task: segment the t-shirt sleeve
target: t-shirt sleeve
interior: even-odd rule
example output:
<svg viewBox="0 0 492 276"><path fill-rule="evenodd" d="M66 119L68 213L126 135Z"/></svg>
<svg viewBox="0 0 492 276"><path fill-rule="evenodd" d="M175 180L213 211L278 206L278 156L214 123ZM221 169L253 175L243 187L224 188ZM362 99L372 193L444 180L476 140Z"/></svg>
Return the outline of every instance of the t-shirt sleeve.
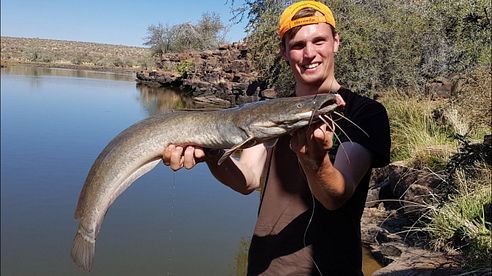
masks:
<svg viewBox="0 0 492 276"><path fill-rule="evenodd" d="M343 126L345 132L349 137L348 139L346 135L344 135L340 138L342 142L352 141L360 144L370 151L372 155L372 167L375 168L382 167L390 163L390 149L391 145L389 121L385 107L379 102L366 98L364 102L359 105L355 110L351 110L351 120L359 127L357 127L350 123L345 122Z"/></svg>

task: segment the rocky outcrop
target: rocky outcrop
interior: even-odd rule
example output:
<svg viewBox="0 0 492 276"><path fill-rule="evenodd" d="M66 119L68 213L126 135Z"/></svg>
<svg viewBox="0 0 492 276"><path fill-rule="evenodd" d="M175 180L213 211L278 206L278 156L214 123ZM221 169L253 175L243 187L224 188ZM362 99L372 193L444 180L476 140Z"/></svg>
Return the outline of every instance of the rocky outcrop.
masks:
<svg viewBox="0 0 492 276"><path fill-rule="evenodd" d="M403 163L398 162L390 165L383 169L376 170L373 174L373 185L369 190L367 203L361 221L361 234L362 242L371 252L374 258L384 267L376 271L372 275L455 275L461 271L459 256L441 252L435 252L427 248L425 241L418 236L417 231L412 231L412 227L415 227L415 222L419 220L425 211L424 204L432 204L433 197L434 191L432 187L438 187L442 179L428 172L411 169Z"/></svg>
<svg viewBox="0 0 492 276"><path fill-rule="evenodd" d="M177 87L189 96L193 97L199 102L209 103L227 107L243 103L257 100L259 95L260 85L256 74L247 58L247 48L244 44L234 43L229 45L223 45L214 50L210 50L199 52L173 53L165 54L158 65L161 69L157 71L148 72L144 71L137 73L137 82L159 86L172 86Z"/></svg>
<svg viewBox="0 0 492 276"><path fill-rule="evenodd" d="M428 210L442 204L452 193L453 186L447 176L454 167L470 166L477 161L492 165L492 135L485 135L483 142L475 143L465 143L458 149L445 146L434 146L423 150L423 156L446 156L450 157L444 166L435 166L442 170L433 171L428 168L416 157L406 161L395 162L383 168L374 170L372 175L365 208L361 221L361 236L362 242L371 252L373 256L383 267L371 275L460 275L492 275L492 268L488 267L471 272L464 271L465 259L461 253L437 252L430 249L428 244L429 238L421 229L421 222L429 220Z"/></svg>

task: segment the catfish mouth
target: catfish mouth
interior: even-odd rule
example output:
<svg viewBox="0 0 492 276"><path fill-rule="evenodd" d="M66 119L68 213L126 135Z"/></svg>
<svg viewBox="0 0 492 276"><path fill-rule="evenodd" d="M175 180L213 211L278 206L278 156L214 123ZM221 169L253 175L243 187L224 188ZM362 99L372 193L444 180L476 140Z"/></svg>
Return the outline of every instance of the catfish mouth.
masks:
<svg viewBox="0 0 492 276"><path fill-rule="evenodd" d="M328 100L325 101L314 111L313 116L317 116L326 114L331 112L335 110L338 106L336 99L336 98Z"/></svg>

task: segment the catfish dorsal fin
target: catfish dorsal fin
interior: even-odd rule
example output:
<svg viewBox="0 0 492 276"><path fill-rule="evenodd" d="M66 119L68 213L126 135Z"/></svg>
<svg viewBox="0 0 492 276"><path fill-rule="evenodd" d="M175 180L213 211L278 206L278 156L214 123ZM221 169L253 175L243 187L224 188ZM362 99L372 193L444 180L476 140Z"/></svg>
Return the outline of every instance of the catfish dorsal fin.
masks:
<svg viewBox="0 0 492 276"><path fill-rule="evenodd" d="M253 137L249 137L249 138L242 142L234 146L230 149L226 151L218 161L217 164L220 165L230 156L236 151L240 149L247 148L254 145L256 141Z"/></svg>

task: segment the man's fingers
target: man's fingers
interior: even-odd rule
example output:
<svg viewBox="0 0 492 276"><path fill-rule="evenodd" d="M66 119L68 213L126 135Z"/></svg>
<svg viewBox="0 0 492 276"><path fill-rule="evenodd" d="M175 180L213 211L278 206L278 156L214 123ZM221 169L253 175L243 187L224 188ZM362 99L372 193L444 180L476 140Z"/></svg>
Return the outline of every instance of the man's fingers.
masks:
<svg viewBox="0 0 492 276"><path fill-rule="evenodd" d="M322 124L314 129L313 131L313 135L316 140L321 141L321 142L325 140L331 131L329 127L325 124Z"/></svg>
<svg viewBox="0 0 492 276"><path fill-rule="evenodd" d="M338 94L336 94L336 102L338 106L344 107L346 104L343 98Z"/></svg>
<svg viewBox="0 0 492 276"><path fill-rule="evenodd" d="M324 124L315 129L313 132L314 139L318 141L321 145L323 149L327 150L331 148L332 146L333 133L332 129Z"/></svg>
<svg viewBox="0 0 492 276"><path fill-rule="evenodd" d="M196 163L194 156L195 148L191 146L187 146L184 153L184 160L183 164L186 169L191 169Z"/></svg>
<svg viewBox="0 0 492 276"><path fill-rule="evenodd" d="M205 151L201 148L195 148L194 153L195 160L201 162L199 161L203 161L205 157Z"/></svg>
<svg viewBox="0 0 492 276"><path fill-rule="evenodd" d="M168 165L169 167L170 163L172 152L175 148L175 146L173 145L168 145L164 150L162 158L163 162L167 167Z"/></svg>
<svg viewBox="0 0 492 276"><path fill-rule="evenodd" d="M170 165L171 169L175 170L175 171L179 169L183 166L183 159L184 159L182 155L183 153L183 147L179 146L176 146L174 150L171 152Z"/></svg>
<svg viewBox="0 0 492 276"><path fill-rule="evenodd" d="M292 135L290 143L290 147L294 152L298 152L305 153L306 151L306 145L305 147L306 141L306 133L304 129L297 131L293 134Z"/></svg>
<svg viewBox="0 0 492 276"><path fill-rule="evenodd" d="M200 147L196 148L193 146L188 146L184 147L182 146L168 145L164 150L162 157L163 163L168 166L175 171L179 170L183 167L190 169L194 167L198 162L204 161L206 155L204 150Z"/></svg>

